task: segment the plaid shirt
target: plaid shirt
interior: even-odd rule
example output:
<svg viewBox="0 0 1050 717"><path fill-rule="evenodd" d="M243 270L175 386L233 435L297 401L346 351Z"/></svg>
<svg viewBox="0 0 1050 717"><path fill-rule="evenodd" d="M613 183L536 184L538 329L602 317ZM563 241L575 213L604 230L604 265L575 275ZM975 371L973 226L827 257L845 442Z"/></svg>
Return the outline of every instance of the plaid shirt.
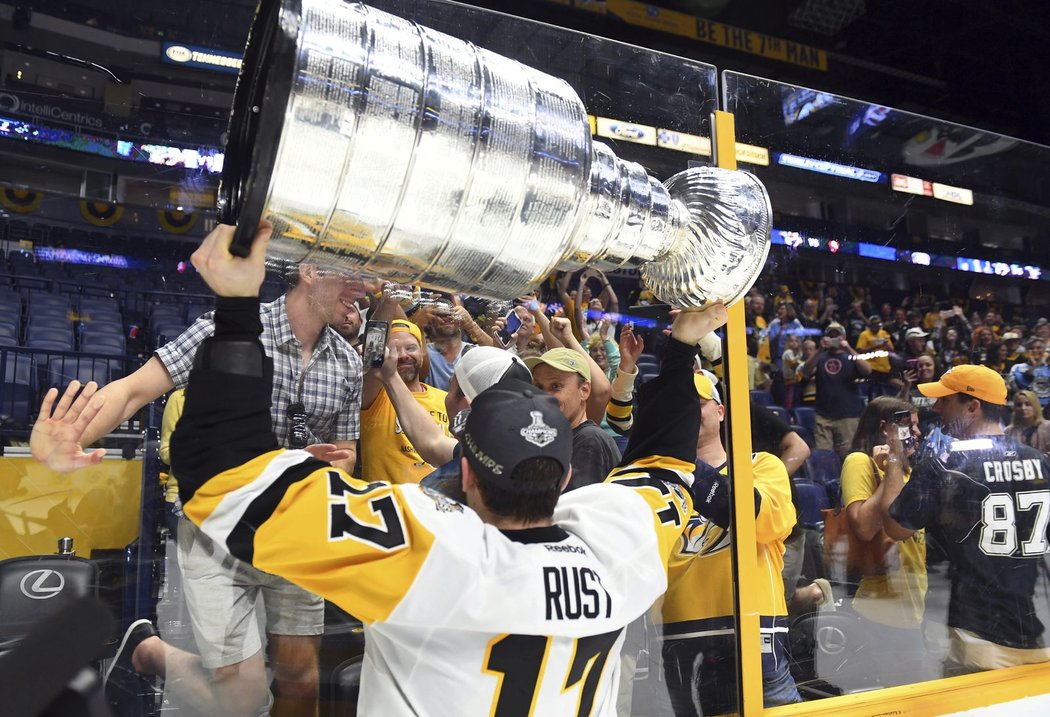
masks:
<svg viewBox="0 0 1050 717"><path fill-rule="evenodd" d="M260 312L263 329L261 340L265 350L274 360L274 380L271 411L276 440L287 448L290 431L289 406L297 402L304 404L310 436L309 444L354 440L359 437L359 428L362 381L362 361L355 351L330 327L326 326L312 354L304 376L302 371L301 342L293 336L283 296L273 302L260 305ZM156 354L167 370L177 388L185 388L196 351L201 342L214 332L213 311L199 318L178 337L157 350Z"/></svg>

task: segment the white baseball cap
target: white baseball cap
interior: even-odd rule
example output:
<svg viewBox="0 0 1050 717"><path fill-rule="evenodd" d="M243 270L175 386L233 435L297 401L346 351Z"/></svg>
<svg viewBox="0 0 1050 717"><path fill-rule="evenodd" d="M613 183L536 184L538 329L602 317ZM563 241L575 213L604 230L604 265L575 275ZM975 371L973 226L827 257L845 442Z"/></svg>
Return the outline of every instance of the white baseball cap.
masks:
<svg viewBox="0 0 1050 717"><path fill-rule="evenodd" d="M519 357L503 349L487 346L475 346L464 352L456 364L454 371L461 389L466 397L472 401L481 392L505 378L515 378L528 382L532 381L531 372Z"/></svg>

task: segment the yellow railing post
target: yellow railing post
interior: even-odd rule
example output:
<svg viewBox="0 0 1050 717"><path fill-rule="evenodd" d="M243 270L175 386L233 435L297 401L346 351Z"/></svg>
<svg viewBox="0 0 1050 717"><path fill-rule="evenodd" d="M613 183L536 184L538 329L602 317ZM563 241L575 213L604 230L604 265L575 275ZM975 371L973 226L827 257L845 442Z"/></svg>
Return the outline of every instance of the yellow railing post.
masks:
<svg viewBox="0 0 1050 717"><path fill-rule="evenodd" d="M739 301L729 308L726 354L724 363L728 397L729 417L727 436L730 472L734 496L733 538L736 594L735 598L742 702L738 713L747 717L760 714L763 708L759 619L757 600L757 562L751 439L750 402L748 378L744 303ZM714 157L718 167L736 170L735 127L733 114L717 110L714 114Z"/></svg>

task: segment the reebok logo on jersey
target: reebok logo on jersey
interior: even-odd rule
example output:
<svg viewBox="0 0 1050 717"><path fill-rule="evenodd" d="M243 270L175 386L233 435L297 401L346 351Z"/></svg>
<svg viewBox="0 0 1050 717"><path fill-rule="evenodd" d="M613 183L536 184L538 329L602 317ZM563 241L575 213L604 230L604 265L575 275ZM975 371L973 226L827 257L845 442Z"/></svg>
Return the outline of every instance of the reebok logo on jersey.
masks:
<svg viewBox="0 0 1050 717"><path fill-rule="evenodd" d="M572 553L584 555L587 554L585 549L579 546L545 544L544 546L549 552L568 553Z"/></svg>
<svg viewBox="0 0 1050 717"><path fill-rule="evenodd" d="M1034 459L1022 459L1010 461L984 461L984 467L985 479L987 483L999 483L1043 480L1041 461Z"/></svg>

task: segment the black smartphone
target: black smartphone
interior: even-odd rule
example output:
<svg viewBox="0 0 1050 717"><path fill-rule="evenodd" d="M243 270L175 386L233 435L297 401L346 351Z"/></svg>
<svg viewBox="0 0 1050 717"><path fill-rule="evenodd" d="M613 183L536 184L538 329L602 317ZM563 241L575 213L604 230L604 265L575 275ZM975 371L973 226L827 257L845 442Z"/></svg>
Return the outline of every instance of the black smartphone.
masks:
<svg viewBox="0 0 1050 717"><path fill-rule="evenodd" d="M389 323L385 321L371 320L366 323L363 354L363 362L365 369L382 367L384 360L384 351L386 344L389 327Z"/></svg>

